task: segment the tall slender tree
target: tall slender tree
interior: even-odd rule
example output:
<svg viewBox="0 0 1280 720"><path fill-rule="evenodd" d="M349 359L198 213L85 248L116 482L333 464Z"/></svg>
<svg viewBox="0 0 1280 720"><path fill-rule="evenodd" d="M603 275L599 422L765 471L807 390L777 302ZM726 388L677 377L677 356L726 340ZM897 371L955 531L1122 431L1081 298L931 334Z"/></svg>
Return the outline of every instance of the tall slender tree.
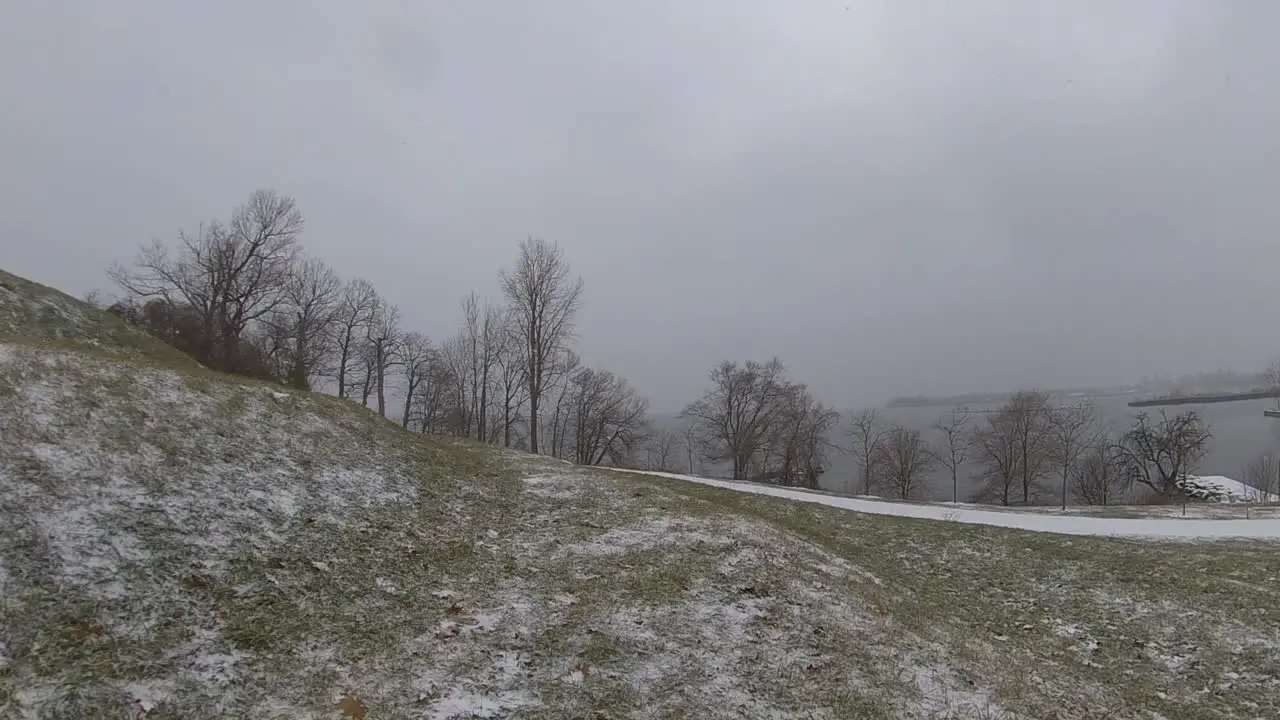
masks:
<svg viewBox="0 0 1280 720"><path fill-rule="evenodd" d="M583 282L574 276L561 248L556 244L540 238L529 238L521 243L515 267L500 274L503 291L513 311L515 332L521 341L526 364L525 376L529 405L529 450L535 453L540 451L539 416L548 374L557 357L574 337L574 322L581 305Z"/></svg>

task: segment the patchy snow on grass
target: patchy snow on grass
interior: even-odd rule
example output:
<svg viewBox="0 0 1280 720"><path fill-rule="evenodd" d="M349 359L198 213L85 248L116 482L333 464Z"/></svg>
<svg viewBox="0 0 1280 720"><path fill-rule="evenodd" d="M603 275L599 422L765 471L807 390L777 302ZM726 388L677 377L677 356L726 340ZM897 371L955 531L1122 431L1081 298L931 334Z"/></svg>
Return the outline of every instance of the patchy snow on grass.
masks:
<svg viewBox="0 0 1280 720"><path fill-rule="evenodd" d="M1 603L29 597L3 624L8 659L24 657L43 632L68 632L85 643L135 642L151 667L167 671L130 684L108 683L91 689L65 689L58 676L26 676L24 692L14 694L75 715L89 703L132 708L131 712L172 705L173 688L194 686L215 693L244 675L251 652L235 648L199 596L225 584L231 564L249 555L269 559L285 547L295 526L347 528L372 513L410 505L420 496L416 472L380 439L366 440L317 417L312 401L278 406L271 395L214 381L194 386L179 374L65 352L6 346L0 377L12 391L0 395L0 531ZM370 579L370 589L392 597L402 591L395 578ZM73 662L58 663L56 654L44 666L74 672ZM72 650L45 642L42 654ZM178 616L194 624L186 630L169 620ZM221 693L219 702L235 703L235 693ZM57 594L40 600L47 586L60 588ZM250 584L227 592L261 592Z"/></svg>
<svg viewBox="0 0 1280 720"><path fill-rule="evenodd" d="M727 540L709 533L691 524L669 517L648 517L635 525L609 529L586 542L567 544L561 547L561 552L570 555L615 555L638 550L648 550L663 546L698 543L725 544Z"/></svg>
<svg viewBox="0 0 1280 720"><path fill-rule="evenodd" d="M1276 716L1276 627L1270 545L1183 545L1166 557L1162 544L1020 536L1022 543L949 525L883 521L820 507L744 501L741 496L576 467L507 450L486 451L421 439L357 406L197 372L184 374L19 345L0 369L0 664L0 717L423 717L450 720L514 717L752 718L1091 717L1155 707L1171 718L1194 706L1221 717ZM1132 567L1105 564L1133 552Z"/></svg>
<svg viewBox="0 0 1280 720"><path fill-rule="evenodd" d="M624 471L697 483L739 492L758 494L872 514L955 522L1061 534L1172 539L1280 539L1280 518L1232 519L1119 518L1051 515L971 509L975 506L944 506L869 500L811 493L786 488L752 483L721 480L654 471Z"/></svg>
<svg viewBox="0 0 1280 720"><path fill-rule="evenodd" d="M577 497L581 490L580 484L575 479L564 474L557 475L551 474L547 475L536 475L523 478L522 482L526 491L545 498L563 500L567 500Z"/></svg>

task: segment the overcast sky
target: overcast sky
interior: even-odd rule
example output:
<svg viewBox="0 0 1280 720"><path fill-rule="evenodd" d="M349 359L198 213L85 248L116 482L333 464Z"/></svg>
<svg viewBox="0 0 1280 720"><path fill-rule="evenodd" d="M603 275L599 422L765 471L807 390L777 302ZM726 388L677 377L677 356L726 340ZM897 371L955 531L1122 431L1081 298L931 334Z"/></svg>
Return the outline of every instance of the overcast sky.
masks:
<svg viewBox="0 0 1280 720"><path fill-rule="evenodd" d="M349 276L366 276L402 308L409 324L439 337L452 331L465 292L497 293L496 274L528 234L558 241L587 285L579 342L585 359L628 376L659 410L677 409L699 391L717 360L779 357L836 405L885 400L889 395L1130 381L1144 374L1259 367L1280 353L1280 87L1277 3L1188 0L996 2L707 0L464 2L413 0L17 0L0 4L0 267L77 294L109 285L102 270L144 242L231 212L253 189L265 186L296 197L307 218L305 246Z"/></svg>

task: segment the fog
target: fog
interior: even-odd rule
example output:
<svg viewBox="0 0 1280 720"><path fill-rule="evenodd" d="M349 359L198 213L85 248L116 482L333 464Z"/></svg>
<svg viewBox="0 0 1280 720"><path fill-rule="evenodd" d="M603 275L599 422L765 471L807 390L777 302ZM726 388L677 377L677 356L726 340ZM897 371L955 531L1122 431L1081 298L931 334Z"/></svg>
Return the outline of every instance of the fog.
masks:
<svg viewBox="0 0 1280 720"><path fill-rule="evenodd" d="M102 271L142 243L226 214L258 187L293 195L308 218L304 246L348 276L365 276L402 309L407 324L437 336L453 332L460 297L472 289L495 296L497 273L530 234L557 241L587 283L577 345L585 358L629 378L659 412L677 410L701 391L709 367L720 360L783 358L791 373L838 407L882 401L893 395L1119 383L1150 375L1228 367L1257 370L1276 354L1280 208L1274 194L1280 151L1279 47L1273 41L1280 5L1176 0L923 3L734 1L605 3L576 0L501 4L435 2L49 0L3 4L0 16L0 267L74 293L110 287Z"/></svg>

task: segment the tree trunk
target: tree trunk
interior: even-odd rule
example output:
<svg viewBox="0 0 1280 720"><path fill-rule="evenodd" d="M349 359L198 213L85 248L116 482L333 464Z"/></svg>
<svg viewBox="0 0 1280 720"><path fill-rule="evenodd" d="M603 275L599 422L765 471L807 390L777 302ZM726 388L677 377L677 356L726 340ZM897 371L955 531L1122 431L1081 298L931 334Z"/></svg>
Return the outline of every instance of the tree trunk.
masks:
<svg viewBox="0 0 1280 720"><path fill-rule="evenodd" d="M529 420L529 448L531 453L538 454L538 435L539 425L538 418L540 399L537 394L531 391L529 402L530 409Z"/></svg>

